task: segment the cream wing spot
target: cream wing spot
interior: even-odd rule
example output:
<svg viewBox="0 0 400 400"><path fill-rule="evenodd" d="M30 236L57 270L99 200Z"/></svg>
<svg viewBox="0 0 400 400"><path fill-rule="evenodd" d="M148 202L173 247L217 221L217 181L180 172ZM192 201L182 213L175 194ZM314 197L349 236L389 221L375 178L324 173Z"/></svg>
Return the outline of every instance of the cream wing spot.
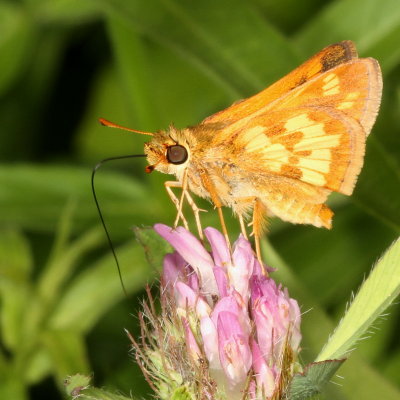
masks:
<svg viewBox="0 0 400 400"><path fill-rule="evenodd" d="M330 74L326 76L323 80L323 82L326 84L323 86L323 90L328 90L338 85L339 84L339 80L338 76L334 73L330 73Z"/></svg>
<svg viewBox="0 0 400 400"><path fill-rule="evenodd" d="M286 134L296 131L303 133L304 138L309 138L323 135L325 134L324 127L324 123L317 123L309 118L307 114L301 114L301 115L291 118L285 123Z"/></svg>
<svg viewBox="0 0 400 400"><path fill-rule="evenodd" d="M308 115L305 113L288 119L284 126L287 132L301 131L304 128L311 126L313 123L313 121L309 119Z"/></svg>
<svg viewBox="0 0 400 400"><path fill-rule="evenodd" d="M352 107L354 103L355 102L343 102L339 104L336 108L336 109L341 110L348 109L352 108Z"/></svg>
<svg viewBox="0 0 400 400"><path fill-rule="evenodd" d="M271 141L266 134L266 128L262 126L256 126L246 130L242 135L241 139L244 143L248 143L245 146L246 150L250 152L258 151L258 150L271 145Z"/></svg>
<svg viewBox="0 0 400 400"><path fill-rule="evenodd" d="M311 154L308 157L308 158L316 160L326 160L330 161L331 159L331 153L330 149L318 149L316 150L312 150Z"/></svg>
<svg viewBox="0 0 400 400"><path fill-rule="evenodd" d="M294 146L294 150L297 151L312 149L314 150L319 149L327 149L337 147L340 143L341 133L336 135L326 135L317 137L307 138L303 139L302 141L298 143Z"/></svg>
<svg viewBox="0 0 400 400"><path fill-rule="evenodd" d="M283 164L289 164L289 158L291 157L292 153L287 150L283 145L277 143L270 146L264 153L264 159L263 164L269 169L274 172L279 172Z"/></svg>
<svg viewBox="0 0 400 400"><path fill-rule="evenodd" d="M275 143L268 147L268 158L271 159L285 159L286 162L288 160L287 159L291 154L286 148L285 146L279 143Z"/></svg>
<svg viewBox="0 0 400 400"><path fill-rule="evenodd" d="M322 86L323 92L323 96L326 96L338 94L340 92L339 85L339 80L338 76L334 73L330 73L330 74L326 76L323 80L323 81L326 85Z"/></svg>
<svg viewBox="0 0 400 400"><path fill-rule="evenodd" d="M298 167L300 167L304 173L303 169L310 169L315 171L319 171L324 173L328 173L330 169L330 161L326 160L318 160L305 158L301 158L298 163Z"/></svg>
<svg viewBox="0 0 400 400"><path fill-rule="evenodd" d="M273 160L267 160L262 164L271 171L274 172L280 172L281 170L282 163L281 161Z"/></svg>
<svg viewBox="0 0 400 400"><path fill-rule="evenodd" d="M280 173L286 176L319 186L324 186L326 183L325 174L329 173L331 161L331 153L330 148L337 146L341 135L327 135L323 123L312 120L306 112L288 119L285 124L283 134L280 135L280 143L273 143L264 150L264 159L263 163L270 171ZM293 136L295 133L300 135L297 141L293 142L291 146L285 145L286 139L289 143L289 136ZM333 78L336 76L332 74Z"/></svg>
<svg viewBox="0 0 400 400"><path fill-rule="evenodd" d="M248 152L252 152L257 153L261 156L263 156L263 164L273 172L279 172L282 165L288 163L288 159L292 154L287 150L285 146L279 143L272 143L270 138L266 134L266 128L262 126L256 126L246 130L242 135L241 140L246 144L244 149Z"/></svg>
<svg viewBox="0 0 400 400"><path fill-rule="evenodd" d="M346 95L348 96L345 97L345 101L349 101L354 100L358 98L360 94L359 92L352 92Z"/></svg>
<svg viewBox="0 0 400 400"><path fill-rule="evenodd" d="M358 92L350 92L345 98L343 102L339 103L339 105L335 108L339 110L350 109L354 104L354 100L356 100L359 96L360 93Z"/></svg>
<svg viewBox="0 0 400 400"><path fill-rule="evenodd" d="M302 168L301 170L303 175L301 180L305 182L310 183L317 186L323 186L326 184L326 180L324 175L323 174L313 170L308 169L304 169Z"/></svg>
<svg viewBox="0 0 400 400"><path fill-rule="evenodd" d="M323 92L323 96L329 96L337 94L341 93L340 92L339 86L337 86L333 88Z"/></svg>
<svg viewBox="0 0 400 400"><path fill-rule="evenodd" d="M323 123L315 123L314 125L301 129L301 133L302 131L304 135L304 138L311 138L320 136L325 134L324 125Z"/></svg>

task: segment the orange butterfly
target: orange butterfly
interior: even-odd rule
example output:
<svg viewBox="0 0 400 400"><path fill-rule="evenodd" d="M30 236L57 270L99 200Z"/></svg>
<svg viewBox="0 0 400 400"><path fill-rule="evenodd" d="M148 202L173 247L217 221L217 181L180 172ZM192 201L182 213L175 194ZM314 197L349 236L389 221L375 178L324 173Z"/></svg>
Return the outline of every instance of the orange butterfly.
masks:
<svg viewBox="0 0 400 400"><path fill-rule="evenodd" d="M251 215L257 255L261 261L259 242L266 215L275 215L286 221L330 228L333 212L324 204L329 194L334 191L348 195L352 192L363 163L366 137L374 124L381 100L382 81L379 63L371 58L358 58L354 44L350 41L344 41L325 48L296 69L263 91L207 118L197 126L181 129L172 126L166 130L155 133L133 131L153 136L152 140L144 145L149 164L147 171L156 170L177 176L177 182L166 182L165 186L178 211L175 227L181 218L187 227L182 211L183 200L187 200L194 210L198 228L201 236L199 212L189 192L211 200L218 210L225 236L228 237L221 209L222 205L231 207L239 219L242 231L246 237L244 218ZM182 187L182 194L179 200L172 191L171 187ZM104 125L123 128L106 120L100 120Z"/></svg>

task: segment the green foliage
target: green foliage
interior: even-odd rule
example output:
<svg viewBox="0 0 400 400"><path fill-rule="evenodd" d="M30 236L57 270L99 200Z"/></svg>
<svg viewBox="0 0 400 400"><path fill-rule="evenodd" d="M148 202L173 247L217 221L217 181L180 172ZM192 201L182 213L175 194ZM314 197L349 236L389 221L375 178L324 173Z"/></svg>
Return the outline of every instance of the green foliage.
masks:
<svg viewBox="0 0 400 400"><path fill-rule="evenodd" d="M315 395L318 395L323 389L326 384L327 384L344 361L345 360L330 360L309 364L303 373L296 375L291 382L289 398L291 400L303 400L308 399Z"/></svg>
<svg viewBox="0 0 400 400"><path fill-rule="evenodd" d="M119 395L115 393L109 392L105 390L94 388L90 386L90 377L81 374L77 374L67 378L64 382L67 395L74 399L79 398L83 400L128 400L133 398Z"/></svg>
<svg viewBox="0 0 400 400"><path fill-rule="evenodd" d="M350 352L357 341L361 340L361 336L365 334L366 330L373 324L376 319L380 317L396 298L400 292L400 240L397 240L388 250L378 262L369 276L363 284L337 328L322 351L317 357L317 361L334 358L344 357Z"/></svg>
<svg viewBox="0 0 400 400"><path fill-rule="evenodd" d="M274 280L285 282L293 298L302 299L302 306L305 313L302 321L303 349L302 356L305 364L321 360L333 358L333 353L325 354L324 358L317 356L335 328L333 321L319 304L317 299L302 283L295 271L291 270L285 262L277 253L268 241L263 241L263 248L266 261L269 265L273 265L278 270L274 274ZM386 400L394 400L398 398L399 393L397 388L378 371L373 368L361 358L356 350L340 369L340 375L346 377L346 385L339 386L329 385L323 388L327 398L336 399L352 399L369 398L371 390L375 395L377 394ZM300 391L309 375L305 374L304 379L300 379L295 385ZM362 335L366 327L360 332L360 324L355 323L350 325ZM314 380L313 388L322 387L323 382ZM322 371L329 373L329 364L321 365ZM392 298L394 297L387 294L394 292L390 290L384 292L385 296ZM398 264L388 264L392 268L398 268ZM370 322L372 324L376 316L376 312ZM332 382L339 383L336 378L332 378ZM373 314L376 310L369 308ZM340 310L341 318L344 310ZM359 384L360 381L368 384ZM395 259L391 251L390 255ZM347 346L346 351L351 350ZM366 328L372 329L370 325ZM353 346L354 342L348 345ZM391 302L386 302L387 306ZM304 394L308 393L306 389ZM343 351L340 356L344 355Z"/></svg>
<svg viewBox="0 0 400 400"><path fill-rule="evenodd" d="M304 362L313 361L344 312L350 293L358 289L371 266L397 237L400 230L400 73L400 7L397 0L307 1L250 0L191 1L169 0L0 0L0 117L2 124L0 139L0 332L0 398L24 399L42 397L41 392L57 391L66 375L94 371L96 386L115 387L128 394L131 389L137 398L145 395L147 389L126 353L127 345L123 327L139 337L136 318L128 318L138 310L143 286L154 279L155 268L149 267L144 253L134 238L131 227L173 222L175 213L161 183L169 177L143 174L144 159L103 165L96 177L96 188L102 210L116 248L131 303L124 304L118 276L99 223L89 188L92 164L108 156L142 152L145 138L109 130L96 123L99 116L142 130L161 130L172 122L179 127L196 124L208 115L267 86L324 46L343 39L354 40L361 55L378 58L384 74L384 94L380 116L367 144L366 161L353 197L332 196L331 201L335 214L332 232L272 220L266 255L293 296L300 300L304 313ZM329 384L327 398L337 400L399 398L400 347L398 341L399 320L394 315L381 323L377 337L365 342L339 370L346 377L339 388ZM202 216L204 225L219 226L211 205L198 203L210 211ZM236 221L227 222L233 239L238 231ZM47 376L54 377L54 387L44 385Z"/></svg>
<svg viewBox="0 0 400 400"><path fill-rule="evenodd" d="M147 259L149 266L161 272L161 267L163 264L164 255L173 251L172 247L164 240L160 240L160 236L151 228L141 228L135 227L134 232L137 240L141 245L143 249Z"/></svg>

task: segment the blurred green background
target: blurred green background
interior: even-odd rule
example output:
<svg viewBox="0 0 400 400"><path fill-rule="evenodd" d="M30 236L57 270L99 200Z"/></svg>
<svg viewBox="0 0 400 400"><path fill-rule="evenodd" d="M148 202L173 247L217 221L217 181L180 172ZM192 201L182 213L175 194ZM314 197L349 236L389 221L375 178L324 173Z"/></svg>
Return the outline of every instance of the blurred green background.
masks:
<svg viewBox="0 0 400 400"><path fill-rule="evenodd" d="M94 383L139 398L149 392L130 354L124 327L138 337L137 316L146 283L154 283L156 268L149 265L130 227L173 222L175 213L162 185L167 176L144 174L145 159L131 160L104 165L96 177L97 194L119 257L129 300L124 299L118 275L97 216L90 189L91 167L101 159L116 155L142 153L145 137L103 128L96 122L100 116L136 129L150 131L166 128L171 122L180 127L192 125L237 100L261 90L325 46L344 39L354 40L361 55L378 58L384 75L384 93L380 115L367 144L366 162L353 197L331 195L330 203L336 215L332 231L271 221L269 241L290 270L278 274L301 304L304 315L303 361L312 361L345 311L346 305L380 255L400 233L400 2L396 0L303 0L197 1L181 0L1 0L0 5L0 302L0 399L62 399L62 381L68 374L93 372ZM393 306L389 316L373 326L371 338L362 342L339 373L344 379L335 378L324 399L400 399L400 379L399 306ZM198 203L210 210L203 218L204 225L219 226L211 205ZM228 220L232 239L238 234L237 222Z"/></svg>

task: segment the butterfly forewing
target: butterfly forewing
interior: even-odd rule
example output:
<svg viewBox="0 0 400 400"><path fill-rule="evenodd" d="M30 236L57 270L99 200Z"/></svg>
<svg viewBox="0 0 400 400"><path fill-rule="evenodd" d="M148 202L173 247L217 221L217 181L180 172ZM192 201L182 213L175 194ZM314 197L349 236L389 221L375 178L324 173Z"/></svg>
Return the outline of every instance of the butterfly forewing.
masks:
<svg viewBox="0 0 400 400"><path fill-rule="evenodd" d="M233 123L247 117L257 111L261 110L272 102L278 100L283 96L317 76L337 66L358 57L354 44L350 41L344 41L332 45L322 50L285 76L259 93L249 98L239 102L228 108L210 116L203 121L202 124L210 124L221 123L225 126Z"/></svg>
<svg viewBox="0 0 400 400"><path fill-rule="evenodd" d="M380 103L382 86L380 70L377 61L368 57L367 59L356 59L336 67L311 79L285 96L273 106L280 109L308 106L313 107L323 107L335 109L346 115L359 121L365 132L368 135L375 120Z"/></svg>
<svg viewBox="0 0 400 400"><path fill-rule="evenodd" d="M217 147L219 143L229 143L240 152L247 153L247 157L242 154L240 158L248 161L257 169L258 174L283 176L310 184L346 194L351 194L362 166L365 146L365 139L374 123L380 102L382 84L379 66L374 59L358 59L351 42L343 42L326 48L294 71L264 91L205 120L206 125L217 121L226 113L231 116L215 137L213 145Z"/></svg>

